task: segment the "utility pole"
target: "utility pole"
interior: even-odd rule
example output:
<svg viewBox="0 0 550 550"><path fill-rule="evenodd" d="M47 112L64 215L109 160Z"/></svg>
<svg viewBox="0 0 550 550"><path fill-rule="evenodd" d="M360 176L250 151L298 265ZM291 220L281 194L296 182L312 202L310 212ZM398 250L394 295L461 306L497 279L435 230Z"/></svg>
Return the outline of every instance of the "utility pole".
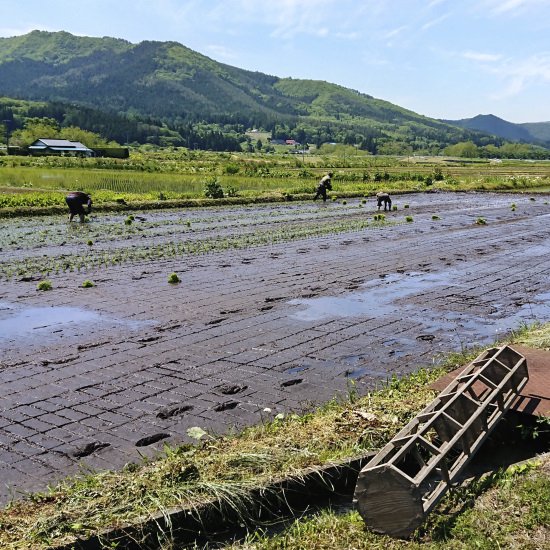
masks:
<svg viewBox="0 0 550 550"><path fill-rule="evenodd" d="M10 130L10 126L12 122L12 120L7 119L2 121L3 122L5 126L6 136L6 154L9 155L9 144Z"/></svg>

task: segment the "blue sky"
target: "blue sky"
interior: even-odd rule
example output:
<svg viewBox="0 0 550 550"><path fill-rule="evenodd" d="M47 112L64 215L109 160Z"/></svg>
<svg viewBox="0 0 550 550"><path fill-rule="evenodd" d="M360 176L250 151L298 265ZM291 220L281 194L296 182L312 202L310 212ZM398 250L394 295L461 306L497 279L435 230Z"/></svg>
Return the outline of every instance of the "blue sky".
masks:
<svg viewBox="0 0 550 550"><path fill-rule="evenodd" d="M339 84L391 102L431 117L456 119L491 113L512 122L531 122L550 121L550 0L202 0L24 0L0 0L0 36L7 37L23 34L35 29L54 31L63 30L79 35L123 38L135 43L145 40L176 41L220 62L281 77L317 79Z"/></svg>

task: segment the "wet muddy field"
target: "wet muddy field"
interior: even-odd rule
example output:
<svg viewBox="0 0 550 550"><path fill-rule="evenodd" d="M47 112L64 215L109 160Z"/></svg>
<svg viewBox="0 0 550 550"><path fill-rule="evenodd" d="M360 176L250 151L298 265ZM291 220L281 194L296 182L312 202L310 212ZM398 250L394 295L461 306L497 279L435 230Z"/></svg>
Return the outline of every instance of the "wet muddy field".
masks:
<svg viewBox="0 0 550 550"><path fill-rule="evenodd" d="M333 203L293 203L193 210L96 215L87 225L69 224L64 217L6 220L0 227L0 502L19 497L28 490L41 490L61 477L92 469L112 469L154 454L167 443L191 442L186 430L196 425L215 434L267 420L279 413L305 410L337 396L345 398L351 390L363 393L387 380L439 362L445 353L494 341L522 324L550 320L550 208L548 196L434 193L393 197L398 210L386 213L386 222L373 222L374 204L355 199ZM39 292L36 284L47 277L53 289ZM177 273L182 282L168 284L169 274ZM83 288L84 280L92 281L94 286Z"/></svg>

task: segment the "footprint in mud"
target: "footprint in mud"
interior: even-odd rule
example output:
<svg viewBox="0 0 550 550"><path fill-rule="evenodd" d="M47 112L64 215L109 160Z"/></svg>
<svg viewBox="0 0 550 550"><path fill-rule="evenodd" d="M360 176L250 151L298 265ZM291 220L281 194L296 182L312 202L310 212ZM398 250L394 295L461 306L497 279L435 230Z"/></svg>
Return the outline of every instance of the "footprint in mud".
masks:
<svg viewBox="0 0 550 550"><path fill-rule="evenodd" d="M271 252L270 257L274 259L281 257L283 255L280 253L272 253Z"/></svg>
<svg viewBox="0 0 550 550"><path fill-rule="evenodd" d="M146 336L148 337L143 337L136 340L136 343L147 343L154 342L160 339L162 337L160 336Z"/></svg>
<svg viewBox="0 0 550 550"><path fill-rule="evenodd" d="M217 412L223 412L223 411L235 409L239 404L239 402L235 401L227 401L223 403L218 404L212 409Z"/></svg>
<svg viewBox="0 0 550 550"><path fill-rule="evenodd" d="M286 300L288 298L284 297L267 297L263 299L266 303L270 303L278 301Z"/></svg>
<svg viewBox="0 0 550 550"><path fill-rule="evenodd" d="M171 417L179 416L193 409L193 405L177 405L175 406L162 408L157 414L157 418L164 419L173 418Z"/></svg>
<svg viewBox="0 0 550 550"><path fill-rule="evenodd" d="M211 325L215 325L219 324L225 320L227 319L223 318L217 318L219 319L215 319L207 322L204 324L208 326Z"/></svg>
<svg viewBox="0 0 550 550"><path fill-rule="evenodd" d="M340 243L341 246L347 246L352 244L355 242L352 240L345 240Z"/></svg>
<svg viewBox="0 0 550 550"><path fill-rule="evenodd" d="M158 433L150 436L145 437L138 440L135 444L136 447L141 447L148 446L162 440L170 437L170 434L164 433Z"/></svg>
<svg viewBox="0 0 550 550"><path fill-rule="evenodd" d="M303 380L302 378L298 378L289 380L286 381L281 383L280 386L282 388L293 386L299 384L300 384L304 381Z"/></svg>
<svg viewBox="0 0 550 550"><path fill-rule="evenodd" d="M111 444L97 441L92 442L77 448L73 451L72 456L76 458L83 458L88 456L97 451L110 446Z"/></svg>
<svg viewBox="0 0 550 550"><path fill-rule="evenodd" d="M310 252L312 250L308 248L301 248L296 250L296 252L300 254L305 254Z"/></svg>
<svg viewBox="0 0 550 550"><path fill-rule="evenodd" d="M322 244L317 248L324 250L329 249L330 247L330 245L326 244Z"/></svg>
<svg viewBox="0 0 550 550"><path fill-rule="evenodd" d="M435 339L435 335L429 334L423 334L416 337L416 340L422 341L426 341L430 342L434 340Z"/></svg>
<svg viewBox="0 0 550 550"><path fill-rule="evenodd" d="M247 385L236 385L226 384L215 388L218 392L219 392L225 395L233 395L244 391L249 388L248 387Z"/></svg>

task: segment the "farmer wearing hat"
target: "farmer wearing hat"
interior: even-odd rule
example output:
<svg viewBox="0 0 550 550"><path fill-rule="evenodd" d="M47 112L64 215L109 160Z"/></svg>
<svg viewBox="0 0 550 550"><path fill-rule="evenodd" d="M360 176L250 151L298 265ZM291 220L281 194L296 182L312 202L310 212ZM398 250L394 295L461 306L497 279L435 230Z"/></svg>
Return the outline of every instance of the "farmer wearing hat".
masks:
<svg viewBox="0 0 550 550"><path fill-rule="evenodd" d="M322 196L324 203L327 199L327 190L332 190L331 179L333 175L333 172L329 172L324 176L322 177L318 185L316 194L313 200L316 200L318 197Z"/></svg>

